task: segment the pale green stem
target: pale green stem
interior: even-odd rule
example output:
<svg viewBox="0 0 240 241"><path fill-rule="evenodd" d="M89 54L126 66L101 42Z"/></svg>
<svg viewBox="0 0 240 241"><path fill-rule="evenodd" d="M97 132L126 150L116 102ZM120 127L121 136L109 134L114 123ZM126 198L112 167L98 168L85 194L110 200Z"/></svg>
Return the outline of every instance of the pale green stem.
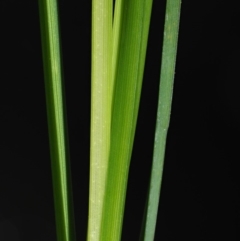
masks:
<svg viewBox="0 0 240 241"><path fill-rule="evenodd" d="M91 107L91 139L90 162L90 184L89 207L88 237L88 241L100 241L100 231L102 216L102 209L105 190L106 173L107 171L109 157L110 139L111 115L112 91L113 87L112 76L112 0L93 0L92 3L92 72Z"/></svg>

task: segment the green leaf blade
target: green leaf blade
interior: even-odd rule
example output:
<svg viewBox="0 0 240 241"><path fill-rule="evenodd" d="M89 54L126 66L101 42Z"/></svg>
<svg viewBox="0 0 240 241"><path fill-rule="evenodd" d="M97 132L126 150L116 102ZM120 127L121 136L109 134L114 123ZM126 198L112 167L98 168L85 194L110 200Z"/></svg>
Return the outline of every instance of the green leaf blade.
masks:
<svg viewBox="0 0 240 241"><path fill-rule="evenodd" d="M114 52L116 57L113 61L114 90L112 110L111 135L111 141L105 200L104 201L104 207L100 240L104 241L113 240L120 240L121 234L125 200L128 175L129 166L130 162L137 117L143 74L149 26L150 20L152 1L143 1L126 1L116 2L114 21L114 34L113 38ZM117 41L115 38L119 38Z"/></svg>
<svg viewBox="0 0 240 241"><path fill-rule="evenodd" d="M67 140L66 127L65 106L63 98L63 91L62 76L61 63L60 48L57 3L55 0L39 0L39 7L41 30L43 57L44 73L48 122L49 138L51 159L53 186L54 196L55 214L57 233L57 237L58 241L74 241L75 237L73 209L70 174L69 157L66 138Z"/></svg>

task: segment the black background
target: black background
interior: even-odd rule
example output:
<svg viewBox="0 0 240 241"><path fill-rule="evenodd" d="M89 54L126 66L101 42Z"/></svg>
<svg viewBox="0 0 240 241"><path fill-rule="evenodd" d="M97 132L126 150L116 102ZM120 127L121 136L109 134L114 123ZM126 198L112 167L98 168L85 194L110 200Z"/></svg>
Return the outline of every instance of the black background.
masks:
<svg viewBox="0 0 240 241"><path fill-rule="evenodd" d="M239 178L239 150L240 118L238 81L239 77L239 26L238 21L240 12L236 1L191 1L183 0L172 112L172 116L168 139L160 206L155 240L218 240L239 240ZM53 206L51 176L47 128L38 8L37 0L0 0L0 150L0 241L56 241ZM70 144L77 240L86 240L88 200L90 95L91 1L59 0L61 32ZM151 163L158 85L165 1L154 0L153 11L140 111L130 173L122 240L138 240Z"/></svg>

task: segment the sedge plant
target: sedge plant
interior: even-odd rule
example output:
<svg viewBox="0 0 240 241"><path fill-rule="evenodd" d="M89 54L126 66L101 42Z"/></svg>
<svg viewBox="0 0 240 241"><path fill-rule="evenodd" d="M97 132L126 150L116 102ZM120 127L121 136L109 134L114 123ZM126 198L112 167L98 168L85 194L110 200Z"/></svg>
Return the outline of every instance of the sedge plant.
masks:
<svg viewBox="0 0 240 241"><path fill-rule="evenodd" d="M89 215L87 241L117 241L121 239L121 234L128 176L138 113L148 37L152 5L152 0L103 0L92 0L92 60L91 93L91 114L90 173ZM49 130L49 136L51 153L57 235L58 241L75 241L75 236L71 187L66 118L65 112L64 93L60 47L59 27L57 9L57 0L39 0L40 18L42 33L42 42ZM160 191L165 146L170 115L172 93L177 45L177 39L180 11L180 0L167 0L165 22L160 85L153 163L146 213L144 218L141 239L148 241L154 240L154 236Z"/></svg>

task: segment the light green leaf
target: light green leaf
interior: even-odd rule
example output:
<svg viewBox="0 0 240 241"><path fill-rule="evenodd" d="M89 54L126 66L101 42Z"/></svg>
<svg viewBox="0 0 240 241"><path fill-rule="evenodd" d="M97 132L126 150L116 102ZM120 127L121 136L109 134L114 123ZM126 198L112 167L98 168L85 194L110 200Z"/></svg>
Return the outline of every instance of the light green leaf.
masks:
<svg viewBox="0 0 240 241"><path fill-rule="evenodd" d="M167 135L170 119L170 115L172 99L173 85L174 78L177 47L178 33L180 17L180 12L181 0L167 0L165 19L164 36L163 42L162 59L160 78L159 96L158 105L156 125L155 136L154 151L152 167L150 184L146 215L143 226L144 230L141 238L145 241L153 241L154 239L155 230L157 217L159 200L163 169L166 141Z"/></svg>

